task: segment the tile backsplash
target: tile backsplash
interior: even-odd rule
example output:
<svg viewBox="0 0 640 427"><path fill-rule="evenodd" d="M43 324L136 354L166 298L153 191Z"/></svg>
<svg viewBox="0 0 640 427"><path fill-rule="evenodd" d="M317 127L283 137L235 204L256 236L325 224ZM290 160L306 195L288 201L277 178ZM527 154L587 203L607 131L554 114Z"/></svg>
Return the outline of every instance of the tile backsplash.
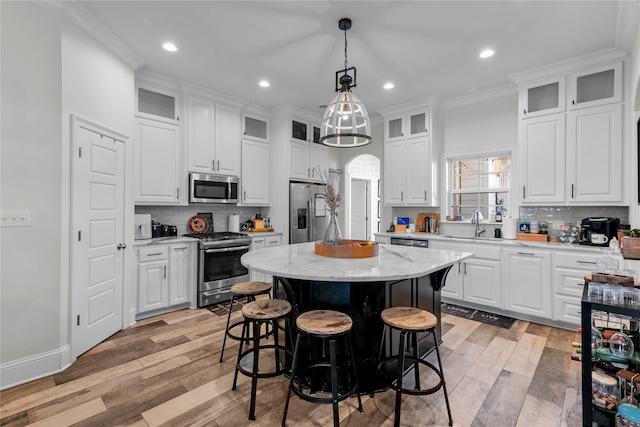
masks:
<svg viewBox="0 0 640 427"><path fill-rule="evenodd" d="M205 205L175 206L135 206L135 214L150 214L152 219L162 224L176 225L178 228L178 235L189 233L188 226L188 222L191 217L199 213L211 213L213 217L213 224L215 232L228 231L228 216L232 214L238 214L240 218L240 224L250 219L254 219L256 214L262 214L262 208L258 207L239 207L236 205Z"/></svg>
<svg viewBox="0 0 640 427"><path fill-rule="evenodd" d="M528 221L535 220L548 222L551 229L551 221L561 221L565 224L579 224L582 219L592 217L607 217L618 218L621 224L629 224L629 208L622 206L575 206L537 207L521 206L519 210L519 217L520 221Z"/></svg>

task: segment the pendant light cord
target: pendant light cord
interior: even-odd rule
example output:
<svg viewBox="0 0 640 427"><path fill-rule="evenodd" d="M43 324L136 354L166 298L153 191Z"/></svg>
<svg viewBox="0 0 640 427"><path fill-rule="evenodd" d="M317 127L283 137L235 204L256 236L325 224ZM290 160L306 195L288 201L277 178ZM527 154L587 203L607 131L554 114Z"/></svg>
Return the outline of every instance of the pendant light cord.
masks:
<svg viewBox="0 0 640 427"><path fill-rule="evenodd" d="M344 63L344 67L345 71L348 67L347 54L347 30L344 30L345 44L345 48L344 52L345 58Z"/></svg>

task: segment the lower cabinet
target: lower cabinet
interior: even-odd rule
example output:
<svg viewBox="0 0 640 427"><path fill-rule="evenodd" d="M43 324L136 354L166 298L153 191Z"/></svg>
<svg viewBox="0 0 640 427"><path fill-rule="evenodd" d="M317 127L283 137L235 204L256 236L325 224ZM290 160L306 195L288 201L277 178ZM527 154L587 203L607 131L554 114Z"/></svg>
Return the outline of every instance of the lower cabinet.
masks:
<svg viewBox="0 0 640 427"><path fill-rule="evenodd" d="M474 253L474 257L452 267L447 276L445 284L441 291L441 296L446 299L465 301L490 307L501 308L502 304L501 293L501 249L495 246L458 243L454 242L444 242L430 239L429 244L430 248Z"/></svg>
<svg viewBox="0 0 640 427"><path fill-rule="evenodd" d="M553 303L553 320L560 321L575 325L580 325L581 319L581 300L585 282L584 276L596 271L596 259L602 256L599 254L589 254L577 253L573 252L560 252L554 253L552 271Z"/></svg>
<svg viewBox="0 0 640 427"><path fill-rule="evenodd" d="M503 292L505 299L504 309L548 319L552 319L551 278L551 253L547 251L532 250L530 247L520 249L504 249L502 266L504 283Z"/></svg>
<svg viewBox="0 0 640 427"><path fill-rule="evenodd" d="M195 243L167 244L168 245L159 244L137 248L136 254L137 282L137 314L146 313L171 307L181 307L195 302L195 294L196 290L195 283L196 262L195 257Z"/></svg>
<svg viewBox="0 0 640 427"><path fill-rule="evenodd" d="M269 247L278 246L282 244L282 234L272 234L274 235L260 236L252 236L252 241L250 250L255 250L264 248ZM250 271L250 280L255 281L272 282L273 278L272 275L267 274L259 272Z"/></svg>

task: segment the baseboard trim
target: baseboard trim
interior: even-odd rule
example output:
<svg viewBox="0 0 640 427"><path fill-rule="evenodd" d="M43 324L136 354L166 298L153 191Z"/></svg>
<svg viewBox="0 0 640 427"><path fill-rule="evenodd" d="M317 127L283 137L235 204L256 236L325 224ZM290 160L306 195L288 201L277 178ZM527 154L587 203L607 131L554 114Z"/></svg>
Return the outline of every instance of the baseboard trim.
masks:
<svg viewBox="0 0 640 427"><path fill-rule="evenodd" d="M6 363L0 364L0 390L3 390L60 372L67 368L71 363L71 353L69 345L65 345L59 349L31 356Z"/></svg>

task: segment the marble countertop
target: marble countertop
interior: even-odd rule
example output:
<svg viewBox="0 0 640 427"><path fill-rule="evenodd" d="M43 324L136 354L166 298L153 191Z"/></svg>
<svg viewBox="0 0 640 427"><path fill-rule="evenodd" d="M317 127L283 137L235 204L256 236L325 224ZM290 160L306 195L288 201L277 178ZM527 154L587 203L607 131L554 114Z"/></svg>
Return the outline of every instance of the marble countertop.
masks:
<svg viewBox="0 0 640 427"><path fill-rule="evenodd" d="M199 240L196 238L181 236L172 236L170 237L161 237L149 239L134 240L133 247L142 246L162 244L187 243L198 243Z"/></svg>
<svg viewBox="0 0 640 427"><path fill-rule="evenodd" d="M256 232L242 231L242 233L243 233L247 234L253 238L257 237L261 237L276 235L282 235L283 233L279 231L258 232Z"/></svg>
<svg viewBox="0 0 640 427"><path fill-rule="evenodd" d="M288 278L324 281L344 281L354 282L383 281L421 277L455 264L460 261L472 257L472 253L439 250L380 244L378 256L368 258L350 259L326 257L315 254L314 250L315 242L278 246L260 249L244 254L241 259L242 264L250 270Z"/></svg>
<svg viewBox="0 0 640 427"><path fill-rule="evenodd" d="M521 240L514 240L488 237L474 238L456 237L436 234L418 233L405 233L383 232L374 234L377 236L408 239L425 240L435 240L476 244L485 244L500 245L510 247L526 247L557 250L584 251L594 253L598 253L602 252L602 247L583 245L572 243L550 242L544 242Z"/></svg>

